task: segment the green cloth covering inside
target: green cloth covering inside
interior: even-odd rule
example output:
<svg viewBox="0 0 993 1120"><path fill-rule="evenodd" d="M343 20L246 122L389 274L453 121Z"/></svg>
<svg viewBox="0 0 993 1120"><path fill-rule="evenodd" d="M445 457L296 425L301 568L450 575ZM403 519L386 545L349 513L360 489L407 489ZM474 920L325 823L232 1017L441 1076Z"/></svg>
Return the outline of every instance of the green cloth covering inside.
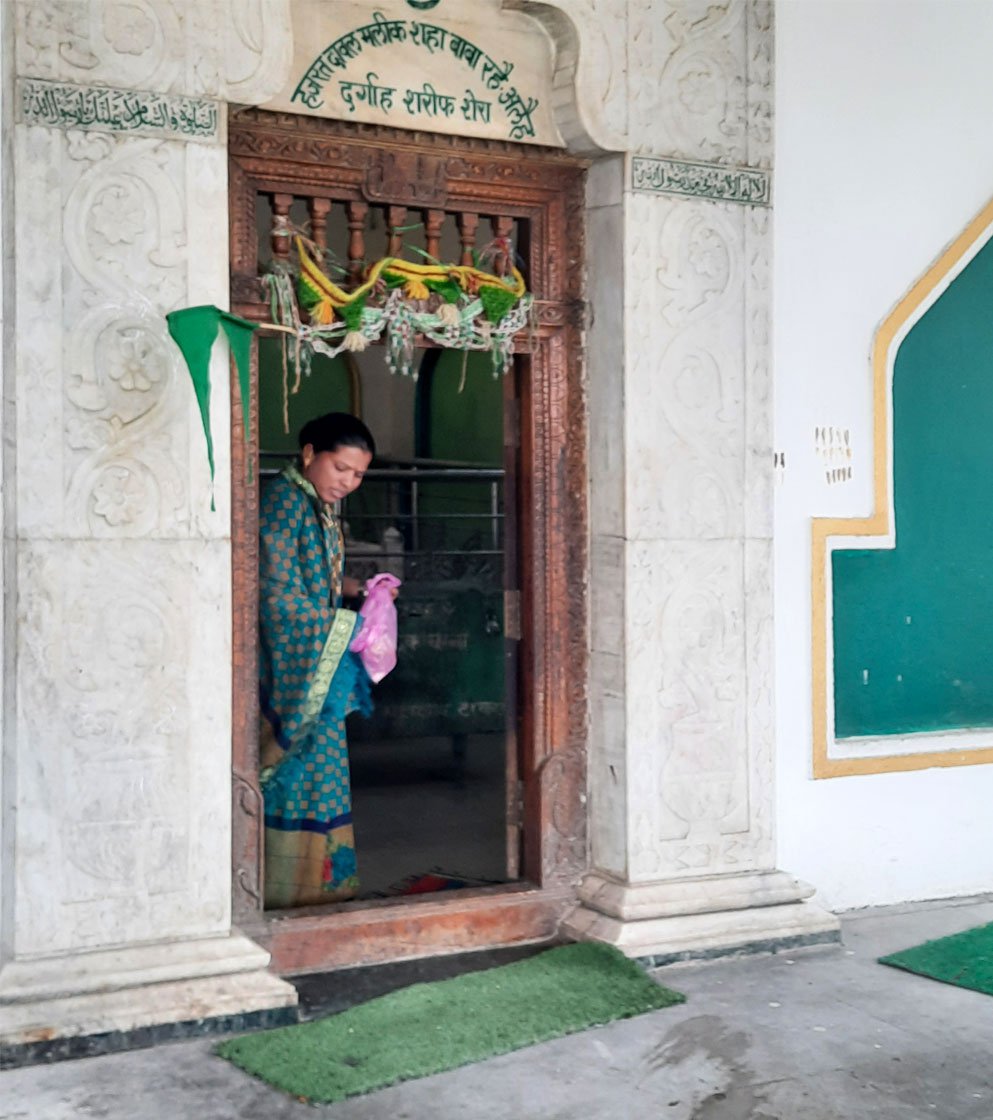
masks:
<svg viewBox="0 0 993 1120"><path fill-rule="evenodd" d="M684 997L655 983L640 966L609 945L582 943L552 949L520 962L435 983L413 985L321 1020L226 1041L216 1051L243 1069L294 1096L316 1102L332 1102L408 1080L451 1069L591 1027L681 1003Z"/></svg>
<svg viewBox="0 0 993 1120"><path fill-rule="evenodd" d="M880 958L881 963L956 986L993 995L993 922Z"/></svg>
<svg viewBox="0 0 993 1120"><path fill-rule="evenodd" d="M215 468L213 441L209 417L210 399L209 365L212 348L217 336L219 325L223 328L236 364L242 408L244 432L247 440L249 424L251 338L259 325L210 305L202 305L171 312L166 317L169 331L184 357L194 388L206 440L211 481L213 487ZM215 508L212 492L211 509Z"/></svg>

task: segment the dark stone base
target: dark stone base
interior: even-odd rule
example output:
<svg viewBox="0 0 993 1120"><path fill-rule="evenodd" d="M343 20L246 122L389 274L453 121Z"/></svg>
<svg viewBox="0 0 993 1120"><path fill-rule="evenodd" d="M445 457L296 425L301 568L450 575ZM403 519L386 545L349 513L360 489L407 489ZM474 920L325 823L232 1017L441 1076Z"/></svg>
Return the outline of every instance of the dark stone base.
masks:
<svg viewBox="0 0 993 1120"><path fill-rule="evenodd" d="M160 1043L263 1029L294 1024L300 1020L298 1007L283 1007L273 1009L187 1021L151 1025L130 1030L69 1037L0 1047L0 1070L110 1054L128 1050L146 1048Z"/></svg>
<svg viewBox="0 0 993 1120"><path fill-rule="evenodd" d="M651 969L682 962L704 961L753 955L774 954L808 948L837 946L841 944L841 934L837 929L822 932L803 934L792 937L754 941L741 945L698 950L685 950L680 952L655 954L636 958L644 967Z"/></svg>

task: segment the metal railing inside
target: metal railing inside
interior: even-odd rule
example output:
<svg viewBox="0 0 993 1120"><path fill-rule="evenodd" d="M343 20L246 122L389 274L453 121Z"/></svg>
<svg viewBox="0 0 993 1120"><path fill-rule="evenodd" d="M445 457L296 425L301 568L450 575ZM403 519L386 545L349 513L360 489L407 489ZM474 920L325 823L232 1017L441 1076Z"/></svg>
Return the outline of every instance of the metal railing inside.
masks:
<svg viewBox="0 0 993 1120"><path fill-rule="evenodd" d="M367 472L361 488L342 502L340 512L346 533L346 563L349 573L361 578L375 570L391 571L407 581L470 580L496 587L501 585L504 538L504 472L501 468L482 467L466 462L417 458L404 460L383 458ZM275 474L292 459L283 452L260 452L262 477Z"/></svg>

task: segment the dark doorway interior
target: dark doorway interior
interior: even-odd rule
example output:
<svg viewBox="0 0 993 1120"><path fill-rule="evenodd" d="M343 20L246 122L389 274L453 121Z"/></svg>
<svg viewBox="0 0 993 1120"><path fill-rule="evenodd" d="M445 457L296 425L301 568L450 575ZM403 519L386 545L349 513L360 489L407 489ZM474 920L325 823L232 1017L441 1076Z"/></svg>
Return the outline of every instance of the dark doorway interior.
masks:
<svg viewBox="0 0 993 1120"><path fill-rule="evenodd" d="M331 359L318 355L292 392L296 376L280 338L260 343L258 385L261 475L263 479L294 456L298 429L310 417L338 409L362 416L376 436L378 455L362 486L340 509L345 535L345 573L363 580L380 571L391 571L404 581L398 604L400 643L397 669L375 688L373 716L354 715L347 721L355 835L362 898L380 898L484 886L516 879L520 866L518 824L508 830L508 798L516 789L518 769L516 715L516 643L505 634L506 592L516 589L516 448L505 439L504 414L515 401L516 370L495 377L491 354L431 349L415 351L410 378L389 372L381 346ZM441 232L441 254L466 251L454 219ZM264 195L259 202L259 230L272 223ZM482 221L475 232L481 246L489 233ZM335 212L330 213L327 236L333 243ZM306 225L303 206L289 217ZM416 241L419 231L415 224L405 235Z"/></svg>

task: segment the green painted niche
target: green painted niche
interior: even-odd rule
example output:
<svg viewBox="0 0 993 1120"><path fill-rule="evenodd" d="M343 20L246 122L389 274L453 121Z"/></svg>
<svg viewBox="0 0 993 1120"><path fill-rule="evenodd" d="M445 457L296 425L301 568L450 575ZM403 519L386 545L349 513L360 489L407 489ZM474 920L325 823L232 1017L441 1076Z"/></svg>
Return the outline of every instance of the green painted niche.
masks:
<svg viewBox="0 0 993 1120"><path fill-rule="evenodd" d="M832 552L835 732L838 739L993 727L993 244L987 243L910 331L897 350L893 378L895 550L845 549Z"/></svg>
<svg viewBox="0 0 993 1120"><path fill-rule="evenodd" d="M283 339L260 336L258 340L259 398L259 446L266 451L286 453L289 458L295 456L298 449L298 434L303 424L312 418L331 411L352 412L351 383L347 367L341 357L331 359L323 355L314 354L310 376L302 376L297 393L288 395L288 432L284 429ZM289 389L293 388L295 381L293 339L286 342Z"/></svg>
<svg viewBox="0 0 993 1120"><path fill-rule="evenodd" d="M500 468L503 464L503 381L493 377L489 353L436 350L427 353L421 367L417 392L416 443L419 457L467 463L475 466ZM459 549L481 544L491 532L491 492L489 484L432 482L421 484L420 508L432 530L432 547ZM460 522L431 521L431 514L453 513L470 515Z"/></svg>

